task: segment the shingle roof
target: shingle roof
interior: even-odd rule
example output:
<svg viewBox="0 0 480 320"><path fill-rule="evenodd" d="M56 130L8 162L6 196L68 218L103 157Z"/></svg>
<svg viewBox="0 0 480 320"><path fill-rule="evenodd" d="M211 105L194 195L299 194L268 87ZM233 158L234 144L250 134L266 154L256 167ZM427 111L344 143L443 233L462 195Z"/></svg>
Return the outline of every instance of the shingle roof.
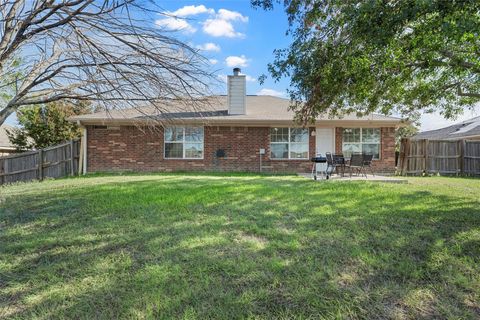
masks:
<svg viewBox="0 0 480 320"><path fill-rule="evenodd" d="M246 98L246 114L238 115L228 115L228 105L227 96L221 95L206 98L199 108L176 101L165 101L158 103L156 107L145 107L111 111L71 117L70 121L99 122L109 122L131 120L163 120L180 119L184 121L193 121L197 120L208 121L218 123L254 123L259 121L264 122L291 122L294 117L294 112L289 110L290 100L272 96L264 96L248 95ZM394 124L401 122L400 118L392 117L376 114L358 118L354 115L347 115L339 119L318 118L319 121L375 121L390 122Z"/></svg>
<svg viewBox="0 0 480 320"><path fill-rule="evenodd" d="M435 130L428 131L422 132L411 138L415 139L443 140L449 140L462 139L471 137L480 136L480 116L447 127Z"/></svg>
<svg viewBox="0 0 480 320"><path fill-rule="evenodd" d="M1 148L5 149L10 148L14 149L15 148L10 142L6 133L6 130L4 129L12 129L14 128L8 125L4 124L1 126L0 127L0 148Z"/></svg>

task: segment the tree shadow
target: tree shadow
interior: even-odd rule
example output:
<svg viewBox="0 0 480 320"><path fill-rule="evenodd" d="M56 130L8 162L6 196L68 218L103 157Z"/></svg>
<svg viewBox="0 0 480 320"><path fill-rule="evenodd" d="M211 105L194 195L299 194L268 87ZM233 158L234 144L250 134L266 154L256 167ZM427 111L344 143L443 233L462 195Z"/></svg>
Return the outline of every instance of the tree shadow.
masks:
<svg viewBox="0 0 480 320"><path fill-rule="evenodd" d="M129 178L101 183L102 177L91 177L100 181L92 186L9 196L1 205L0 262L5 266L0 287L0 308L5 316L28 318L36 316L56 318L129 318L133 317L178 318L243 318L247 317L284 318L348 317L353 318L474 318L480 315L478 286L479 280L480 214L478 210L478 200L412 188L361 183L318 185L302 179L279 177L243 176L229 178L179 176L165 179L150 177L133 181Z"/></svg>

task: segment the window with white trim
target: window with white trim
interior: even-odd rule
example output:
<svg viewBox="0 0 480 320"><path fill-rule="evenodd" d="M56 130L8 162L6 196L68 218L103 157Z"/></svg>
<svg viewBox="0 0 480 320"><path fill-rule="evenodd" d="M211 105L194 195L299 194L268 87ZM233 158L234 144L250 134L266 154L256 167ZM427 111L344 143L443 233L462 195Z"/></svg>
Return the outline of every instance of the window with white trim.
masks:
<svg viewBox="0 0 480 320"><path fill-rule="evenodd" d="M270 141L271 159L308 159L309 149L309 133L307 128L278 128L270 128Z"/></svg>
<svg viewBox="0 0 480 320"><path fill-rule="evenodd" d="M374 159L380 159L381 130L378 128L344 128L342 138L342 153L346 158L350 158L353 153L359 153L372 154Z"/></svg>
<svg viewBox="0 0 480 320"><path fill-rule="evenodd" d="M164 157L167 159L203 159L204 149L204 128L202 127L185 126L185 127L165 127L164 144Z"/></svg>

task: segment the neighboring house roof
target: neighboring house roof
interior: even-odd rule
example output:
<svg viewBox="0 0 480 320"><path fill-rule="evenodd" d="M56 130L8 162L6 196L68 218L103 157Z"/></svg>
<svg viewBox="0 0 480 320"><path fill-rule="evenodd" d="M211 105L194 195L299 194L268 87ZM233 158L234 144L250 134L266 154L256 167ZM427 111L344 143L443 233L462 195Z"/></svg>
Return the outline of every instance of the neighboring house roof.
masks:
<svg viewBox="0 0 480 320"><path fill-rule="evenodd" d="M5 150L15 150L15 148L10 142L6 133L6 130L4 129L12 129L14 128L8 125L4 124L1 126L0 127L0 149Z"/></svg>
<svg viewBox="0 0 480 320"><path fill-rule="evenodd" d="M144 107L89 114L70 117L69 120L74 121L79 121L85 124L98 124L147 122L152 120L192 122L198 122L214 124L246 124L251 125L292 123L294 116L294 112L289 110L290 100L272 96L268 96L246 95L246 114L232 115L228 115L228 97L223 95L209 97L204 99L195 107L177 100L173 101L164 101L157 104L157 107ZM317 122L330 122L334 121L349 122L356 122L361 121L367 123L382 124L395 126L401 122L400 118L374 114L363 117L357 117L354 115L347 115L341 118L330 119L327 117L318 119Z"/></svg>
<svg viewBox="0 0 480 320"><path fill-rule="evenodd" d="M476 137L480 137L480 116L468 120L440 129L422 132L412 137L412 139L418 139L441 140L451 140L471 138Z"/></svg>

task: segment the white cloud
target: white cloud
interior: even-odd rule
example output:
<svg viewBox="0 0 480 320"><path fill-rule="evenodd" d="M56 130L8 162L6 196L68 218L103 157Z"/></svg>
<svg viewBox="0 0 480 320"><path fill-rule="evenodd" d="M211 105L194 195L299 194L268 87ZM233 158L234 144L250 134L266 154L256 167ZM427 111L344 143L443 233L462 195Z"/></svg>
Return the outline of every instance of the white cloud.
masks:
<svg viewBox="0 0 480 320"><path fill-rule="evenodd" d="M156 21L157 26L165 28L169 30L181 30L188 33L194 33L197 29L191 25L191 22L181 18L184 18L201 14L208 14L209 17L202 23L204 32L209 35L216 37L230 37L228 38L244 37L244 34L236 31L233 22L243 23L247 23L249 18L238 12L225 9L220 9L216 12L213 8L208 8L204 5L189 5L180 8L172 12L169 11L165 12L166 17Z"/></svg>
<svg viewBox="0 0 480 320"><path fill-rule="evenodd" d="M281 97L285 97L286 93L281 91L273 90L275 89L262 88L261 90L257 92L257 95L265 95Z"/></svg>
<svg viewBox="0 0 480 320"><path fill-rule="evenodd" d="M213 65L217 64L218 62L218 60L216 59L209 59L209 62Z"/></svg>
<svg viewBox="0 0 480 320"><path fill-rule="evenodd" d="M232 22L236 21L245 23L248 22L248 17L244 16L237 12L224 9L219 9L218 12L214 18L207 19L203 24L203 31L208 34L215 37L227 37L231 38L240 37L244 37L245 35L239 32L235 31L235 29Z"/></svg>
<svg viewBox="0 0 480 320"><path fill-rule="evenodd" d="M196 32L196 28L189 24L186 20L178 18L172 17L167 17L169 18L160 19L155 21L155 24L159 27L164 28L171 31L182 31L186 33L192 33Z"/></svg>
<svg viewBox="0 0 480 320"><path fill-rule="evenodd" d="M254 78L248 75L246 75L246 81L249 82L255 82L256 80L256 78Z"/></svg>
<svg viewBox="0 0 480 320"><path fill-rule="evenodd" d="M229 67L247 67L248 65L248 59L244 56L246 55L243 55L239 56L228 56L225 60L226 65Z"/></svg>
<svg viewBox="0 0 480 320"><path fill-rule="evenodd" d="M183 18L204 13L215 14L215 10L213 9L207 8L203 5L195 6L194 4L189 6L185 6L176 10L172 12L165 12L166 17L159 19L155 21L156 25L162 28L164 28L170 31L182 31L186 33L192 33L196 32L196 28L191 25L187 20Z"/></svg>
<svg viewBox="0 0 480 320"><path fill-rule="evenodd" d="M225 9L219 9L218 11L217 18L220 19L230 21L240 21L245 23L248 22L248 17L244 16L238 12L232 11Z"/></svg>
<svg viewBox="0 0 480 320"><path fill-rule="evenodd" d="M229 22L224 20L216 19L207 19L203 25L203 31L208 34L214 37L227 37L231 38L240 37L244 37L244 34L235 31L233 25Z"/></svg>
<svg viewBox="0 0 480 320"><path fill-rule="evenodd" d="M195 6L196 5L192 5L188 6L185 6L171 13L171 15L179 17L184 17L201 14L204 13L208 13L212 14L215 13L214 9L207 8L203 5Z"/></svg>
<svg viewBox="0 0 480 320"><path fill-rule="evenodd" d="M210 51L219 52L221 50L220 46L214 43L208 42L210 43L205 43L202 45L198 45L197 48L204 51Z"/></svg>

